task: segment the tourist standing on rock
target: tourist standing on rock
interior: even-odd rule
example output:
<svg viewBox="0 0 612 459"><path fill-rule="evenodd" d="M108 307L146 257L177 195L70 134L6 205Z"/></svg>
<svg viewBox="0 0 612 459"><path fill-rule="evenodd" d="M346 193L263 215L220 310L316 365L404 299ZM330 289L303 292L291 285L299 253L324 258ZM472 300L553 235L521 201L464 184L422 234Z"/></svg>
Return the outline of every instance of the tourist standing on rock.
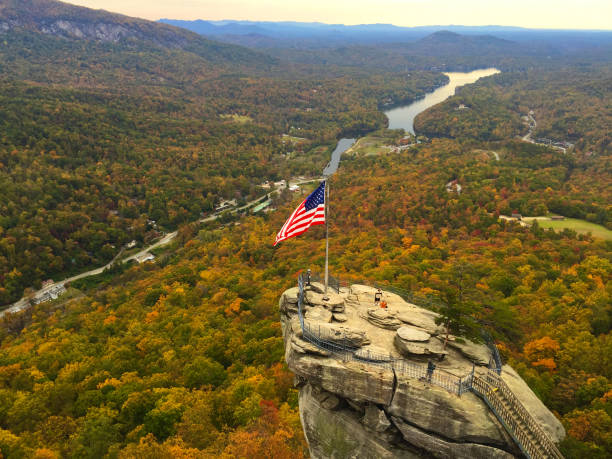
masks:
<svg viewBox="0 0 612 459"><path fill-rule="evenodd" d="M374 296L374 305L376 308L379 304L382 298L382 292L380 288L378 288L377 291Z"/></svg>
<svg viewBox="0 0 612 459"><path fill-rule="evenodd" d="M436 366L431 360L428 361L427 370L427 379L430 384L431 382L434 369L435 371Z"/></svg>

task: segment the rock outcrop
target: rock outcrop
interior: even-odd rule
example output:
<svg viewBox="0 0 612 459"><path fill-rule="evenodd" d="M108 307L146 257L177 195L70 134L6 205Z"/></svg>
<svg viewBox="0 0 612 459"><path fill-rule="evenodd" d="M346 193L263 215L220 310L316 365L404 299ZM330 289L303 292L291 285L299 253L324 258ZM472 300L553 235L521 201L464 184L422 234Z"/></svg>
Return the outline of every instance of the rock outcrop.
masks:
<svg viewBox="0 0 612 459"><path fill-rule="evenodd" d="M384 292L388 307L380 313L373 305L374 288L356 284L334 295L323 295L322 286L315 285L307 288L303 309L307 333L303 336L297 313L297 289L289 289L280 298L281 323L285 341L285 358L300 387L300 414L312 457L407 458L427 457L446 458L508 458L521 456L520 450L484 402L470 391L458 396L459 378L470 374L474 365L477 371L485 371L489 359L488 348L480 344L454 339L444 350L442 330L435 322L436 314L408 303L398 296ZM502 377L555 442L561 440L565 434L560 423L510 367L505 366ZM350 358L309 342L313 336L341 345L351 345ZM426 371L428 360L435 365L434 378L438 385L430 383L431 375Z"/></svg>

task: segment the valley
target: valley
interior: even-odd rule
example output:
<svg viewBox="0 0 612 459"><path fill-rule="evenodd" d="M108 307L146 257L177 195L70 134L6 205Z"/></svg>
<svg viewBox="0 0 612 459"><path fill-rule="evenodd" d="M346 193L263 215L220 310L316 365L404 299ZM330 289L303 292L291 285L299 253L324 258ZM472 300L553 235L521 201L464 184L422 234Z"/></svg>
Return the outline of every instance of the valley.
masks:
<svg viewBox="0 0 612 459"><path fill-rule="evenodd" d="M299 458L347 446L329 425L315 449L309 448L303 429L319 423L310 410L304 426L300 417L300 391L326 407L335 419L351 412L350 425L376 439L357 394L327 402L314 392L316 372L292 365L314 379L305 385L287 366L285 337L301 332L281 316L300 273L322 271L325 264L325 229L322 225L273 247L277 231L323 175L330 175L328 206L330 273L346 285L378 285L428 303L420 314L442 317L470 341L494 340L504 363L512 366L555 426L559 449L565 458L606 458L612 453L612 263L611 34L607 31L557 31L496 27L452 27L447 30L376 25L331 27L301 23L211 23L196 31L49 0L0 0L0 283L0 456L10 458L254 457ZM394 448L402 432L421 445L408 450L415 457L427 456L427 434L396 420L384 439ZM501 432L481 447L502 447L504 457L521 455ZM436 423L443 457L454 448L448 430L447 418ZM490 69L456 90L448 80L479 69ZM369 414L389 408L371 390ZM522 226L516 220L539 216L551 218ZM564 151L537 139L572 143ZM26 299L47 295L51 299L30 307ZM467 356L457 376L465 376L473 366ZM446 94L434 104L424 103L436 90ZM384 332L385 342L393 349L394 332ZM396 391L393 373L385 373L390 390ZM398 121L391 107L411 113ZM457 429L481 427L452 420ZM371 303L371 290L363 291L363 305ZM346 364L328 359L330 369ZM492 416L486 428L498 429ZM452 371L450 360L438 365Z"/></svg>

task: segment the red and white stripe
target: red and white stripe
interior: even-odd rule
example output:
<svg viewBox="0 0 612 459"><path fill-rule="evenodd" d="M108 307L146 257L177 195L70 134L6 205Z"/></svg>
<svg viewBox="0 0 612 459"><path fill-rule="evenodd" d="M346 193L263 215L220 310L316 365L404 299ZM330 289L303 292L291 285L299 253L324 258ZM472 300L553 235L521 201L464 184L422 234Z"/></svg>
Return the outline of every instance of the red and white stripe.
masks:
<svg viewBox="0 0 612 459"><path fill-rule="evenodd" d="M305 233L311 226L325 224L325 205L321 204L314 208L306 212L305 205L306 200L305 199L292 214L283 226L277 235L274 245L284 240Z"/></svg>

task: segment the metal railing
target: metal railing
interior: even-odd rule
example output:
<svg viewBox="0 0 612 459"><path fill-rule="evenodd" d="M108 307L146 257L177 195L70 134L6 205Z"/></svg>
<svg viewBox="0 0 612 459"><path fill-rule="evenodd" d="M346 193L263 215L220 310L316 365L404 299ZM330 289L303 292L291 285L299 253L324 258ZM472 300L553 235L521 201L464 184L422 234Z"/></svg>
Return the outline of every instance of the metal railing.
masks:
<svg viewBox="0 0 612 459"><path fill-rule="evenodd" d="M495 371L489 370L483 375L475 375L472 382L472 390L483 399L527 458L542 459L546 458L563 459L562 455L554 443L503 380Z"/></svg>
<svg viewBox="0 0 612 459"><path fill-rule="evenodd" d="M309 271L303 274L304 280L307 284L310 282L316 282L324 284L324 276L320 276L320 275ZM340 291L341 283L340 279L330 275L328 275L328 287L337 293L341 292Z"/></svg>
<svg viewBox="0 0 612 459"><path fill-rule="evenodd" d="M482 329L482 335L485 341L491 352L491 357L489 363L488 368L495 372L499 375L501 375L503 363L497 347L490 334L486 331Z"/></svg>
<svg viewBox="0 0 612 459"><path fill-rule="evenodd" d="M298 315L304 339L322 349L335 354L344 361L357 361L390 369L412 378L420 380L441 387L454 394L460 395L470 390L472 374L460 377L440 369L428 370L428 365L411 362L407 360L392 357L388 354L378 354L367 350L359 352L359 346L355 346L352 341L340 332L318 325L316 326L305 321L303 316L304 292L307 284L306 273L301 273L298 278ZM310 282L316 281L321 278L314 273L310 273Z"/></svg>
<svg viewBox="0 0 612 459"><path fill-rule="evenodd" d="M387 354L379 354L366 350L361 350L338 331L305 322L303 317L304 295L306 284L305 273L298 276L298 315L304 339L322 349L334 354L344 361L357 361L389 369L411 378L426 382L445 389L460 396L465 392L472 391L482 399L491 410L527 458L542 459L548 458L563 459L562 455L554 443L527 410L501 377L502 362L497 348L490 337L486 334L484 337L491 350L492 355L488 370L483 374L475 374L475 366L470 373L462 377L437 369L432 369L427 365L419 364L403 359L394 358ZM311 282L318 281L320 277L309 273ZM336 292L339 292L340 284L338 280ZM388 286L383 287L390 291Z"/></svg>

